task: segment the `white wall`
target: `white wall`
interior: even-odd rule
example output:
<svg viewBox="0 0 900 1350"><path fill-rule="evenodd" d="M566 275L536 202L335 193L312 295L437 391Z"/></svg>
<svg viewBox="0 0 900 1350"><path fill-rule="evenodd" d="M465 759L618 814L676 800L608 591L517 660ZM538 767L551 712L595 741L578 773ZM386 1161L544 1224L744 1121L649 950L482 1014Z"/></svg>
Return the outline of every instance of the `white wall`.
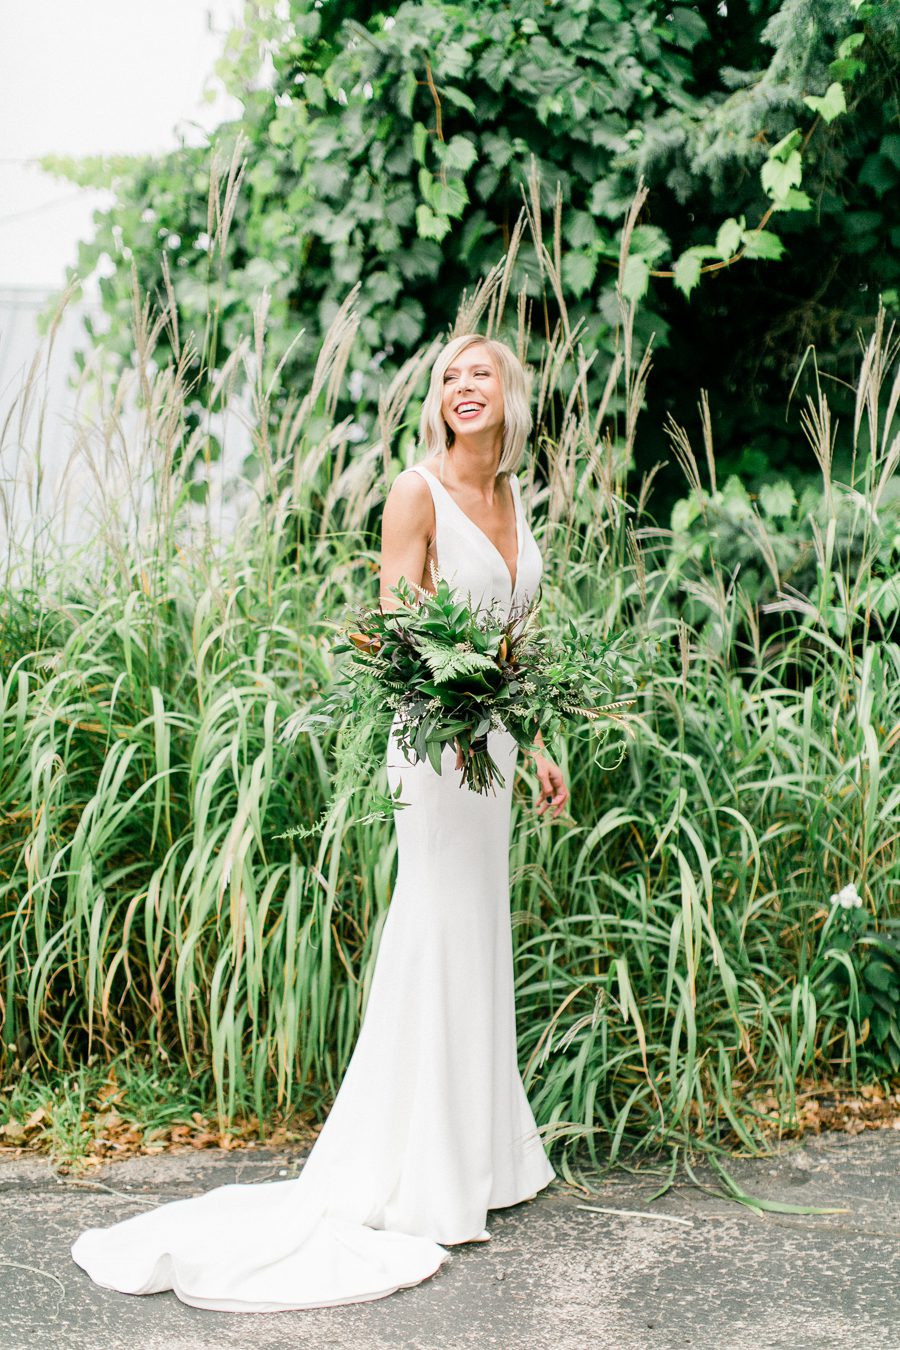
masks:
<svg viewBox="0 0 900 1350"><path fill-rule="evenodd" d="M85 299L67 308L48 370L42 361L30 417L21 422L21 387L40 345L37 317L65 282L66 267L76 264L78 239L90 237L92 212L109 201L106 194L83 190L40 171L34 160L49 153L76 156L162 152L183 142L200 145L212 128L241 110L210 78L227 29L241 17L242 0L28 0L23 4L0 0L0 467L0 547L13 523L7 518L13 501L16 528L26 526L38 483L42 482L45 508L67 513L69 535L88 529L85 495L91 491L90 475L72 472L74 396L69 382L85 313L99 314L95 287L86 286Z"/></svg>

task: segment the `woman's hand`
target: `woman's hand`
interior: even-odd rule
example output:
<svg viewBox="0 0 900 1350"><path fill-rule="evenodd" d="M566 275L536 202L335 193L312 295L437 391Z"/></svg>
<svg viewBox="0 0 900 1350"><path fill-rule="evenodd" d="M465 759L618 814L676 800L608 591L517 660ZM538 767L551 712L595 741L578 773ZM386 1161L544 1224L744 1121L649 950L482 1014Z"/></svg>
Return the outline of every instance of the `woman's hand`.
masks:
<svg viewBox="0 0 900 1350"><path fill-rule="evenodd" d="M560 814L569 798L569 794L562 772L555 762L546 755L536 746L530 753L534 761L540 784L540 790L536 805L537 814L541 814L552 806L554 819ZM464 759L463 751L457 738L453 740L457 750L455 769L463 769Z"/></svg>
<svg viewBox="0 0 900 1350"><path fill-rule="evenodd" d="M552 805L554 818L559 815L569 798L569 794L562 772L555 762L536 747L531 753L539 780L540 788L536 806L537 813L542 814Z"/></svg>

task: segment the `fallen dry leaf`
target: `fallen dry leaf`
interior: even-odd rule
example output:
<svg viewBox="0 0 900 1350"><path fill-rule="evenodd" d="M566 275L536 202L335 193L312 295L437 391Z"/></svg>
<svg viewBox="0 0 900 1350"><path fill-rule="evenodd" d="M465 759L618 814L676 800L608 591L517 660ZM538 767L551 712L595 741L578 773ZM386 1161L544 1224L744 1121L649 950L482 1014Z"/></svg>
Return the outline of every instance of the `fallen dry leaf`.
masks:
<svg viewBox="0 0 900 1350"><path fill-rule="evenodd" d="M880 1083L860 1085L857 1091L848 1086L823 1081L818 1083L806 1081L800 1085L796 1095L796 1110L792 1115L788 1102L783 1102L770 1090L749 1091L743 1099L757 1115L757 1124L766 1132L782 1138L801 1138L805 1133L840 1132L857 1135L866 1130L880 1128L900 1128L900 1091L887 1091Z"/></svg>

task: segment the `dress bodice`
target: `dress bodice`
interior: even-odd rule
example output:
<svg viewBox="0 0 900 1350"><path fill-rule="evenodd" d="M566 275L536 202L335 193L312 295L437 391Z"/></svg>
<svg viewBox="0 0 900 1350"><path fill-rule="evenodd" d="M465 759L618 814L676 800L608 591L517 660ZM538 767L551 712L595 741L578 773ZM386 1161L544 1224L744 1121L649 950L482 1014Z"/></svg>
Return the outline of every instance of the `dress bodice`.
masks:
<svg viewBox="0 0 900 1350"><path fill-rule="evenodd" d="M497 605L505 617L511 608L528 604L536 594L543 570L541 552L526 520L522 506L520 484L517 475L509 475L515 511L517 546L515 584L505 560L491 539L462 509L437 476L421 465L414 465L403 472L418 472L428 484L434 502L437 567L439 576L447 580L461 599L467 599L471 607Z"/></svg>

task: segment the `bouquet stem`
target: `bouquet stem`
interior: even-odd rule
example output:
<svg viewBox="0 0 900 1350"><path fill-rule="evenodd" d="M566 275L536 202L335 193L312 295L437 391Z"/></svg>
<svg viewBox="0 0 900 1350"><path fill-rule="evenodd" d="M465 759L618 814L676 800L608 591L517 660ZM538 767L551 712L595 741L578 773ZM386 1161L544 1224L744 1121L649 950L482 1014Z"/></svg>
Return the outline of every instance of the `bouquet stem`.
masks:
<svg viewBox="0 0 900 1350"><path fill-rule="evenodd" d="M505 787L505 780L489 751L487 734L472 739L468 751L465 755L460 783L460 787L466 786L471 790L484 794L490 791L496 794L495 783L499 782L501 788Z"/></svg>

